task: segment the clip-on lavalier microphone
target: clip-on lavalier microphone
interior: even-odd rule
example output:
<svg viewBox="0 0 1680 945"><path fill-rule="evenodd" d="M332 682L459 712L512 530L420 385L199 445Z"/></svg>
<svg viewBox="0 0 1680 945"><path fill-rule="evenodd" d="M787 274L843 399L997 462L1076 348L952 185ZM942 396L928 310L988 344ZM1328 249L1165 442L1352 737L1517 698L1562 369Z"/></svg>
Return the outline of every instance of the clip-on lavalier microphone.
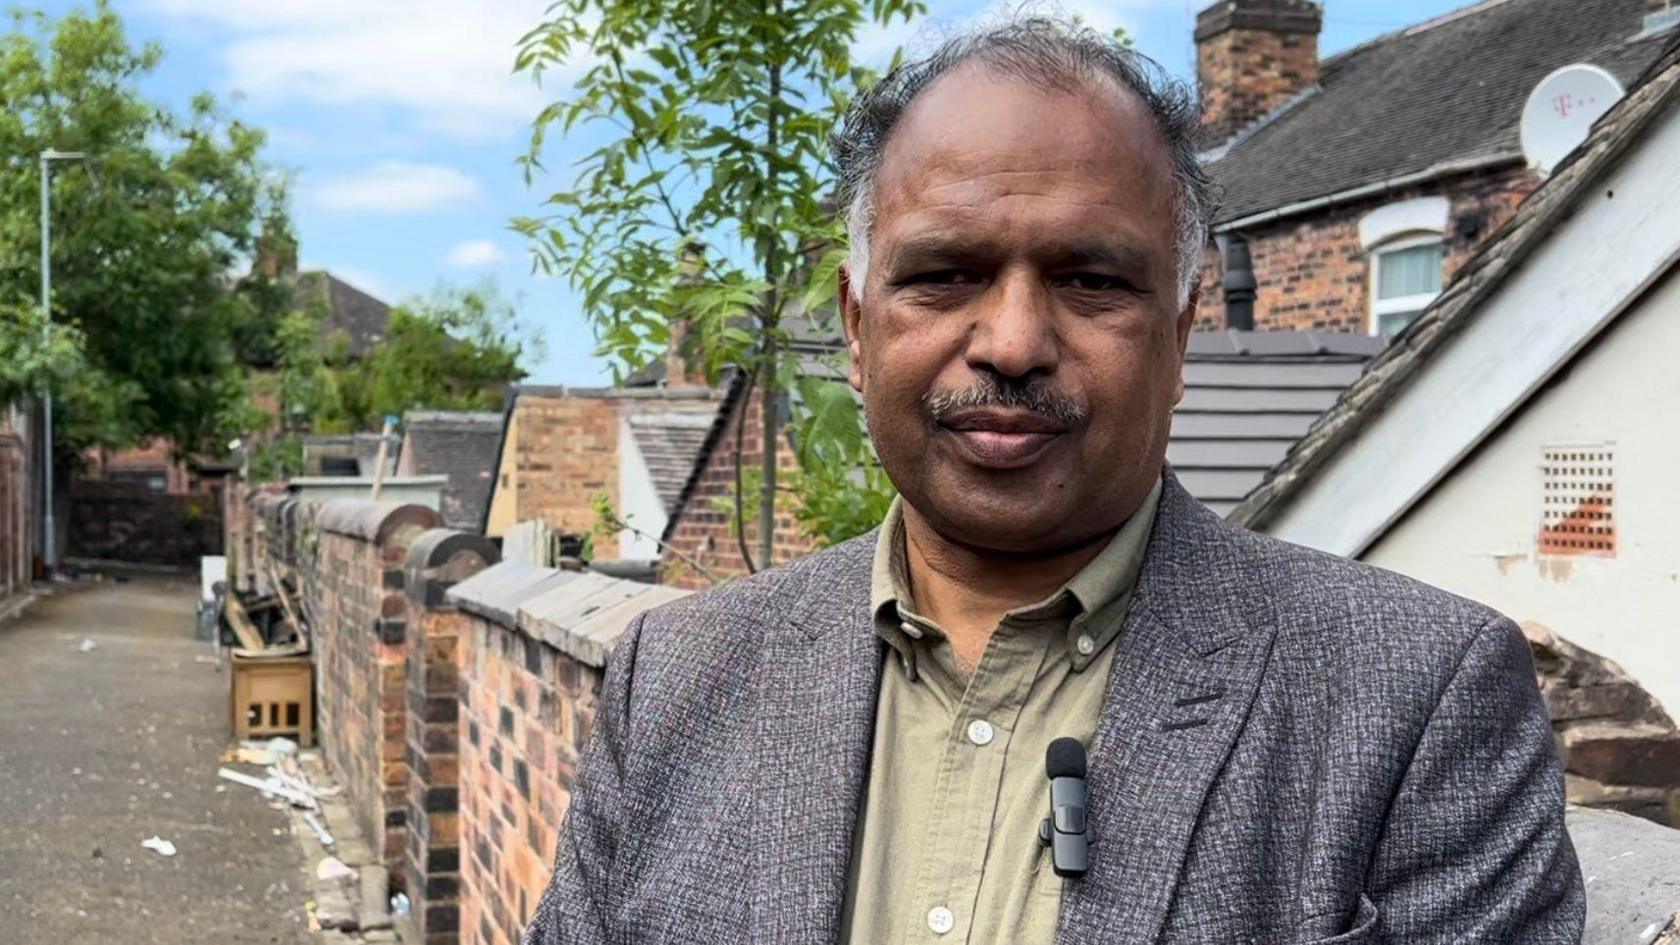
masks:
<svg viewBox="0 0 1680 945"><path fill-rule="evenodd" d="M1092 841L1088 815L1085 779L1087 768L1086 751L1076 738L1062 737L1051 742L1047 750L1046 761L1050 787L1051 816L1041 822L1039 833L1041 843L1051 848L1053 870L1058 877L1069 878L1083 877L1089 867L1089 847Z"/></svg>

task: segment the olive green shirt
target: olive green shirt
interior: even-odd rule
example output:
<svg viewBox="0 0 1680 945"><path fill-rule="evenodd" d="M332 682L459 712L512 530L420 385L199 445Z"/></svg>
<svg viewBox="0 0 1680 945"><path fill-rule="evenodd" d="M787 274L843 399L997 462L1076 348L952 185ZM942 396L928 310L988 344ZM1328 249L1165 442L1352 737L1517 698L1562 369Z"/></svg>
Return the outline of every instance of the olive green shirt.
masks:
<svg viewBox="0 0 1680 945"><path fill-rule="evenodd" d="M957 668L947 636L936 624L916 614L909 587L901 507L895 500L879 533L871 588L875 628L890 648L882 673L867 794L856 831L840 941L854 945L903 945L913 943L1032 945L1054 940L1062 884L1037 836L1040 822L1048 814L1047 745L1060 736L1074 736L1088 745L1096 729L1114 650L1152 527L1161 490L1160 482L1100 554L1049 599L1010 611L996 628L969 679Z"/></svg>

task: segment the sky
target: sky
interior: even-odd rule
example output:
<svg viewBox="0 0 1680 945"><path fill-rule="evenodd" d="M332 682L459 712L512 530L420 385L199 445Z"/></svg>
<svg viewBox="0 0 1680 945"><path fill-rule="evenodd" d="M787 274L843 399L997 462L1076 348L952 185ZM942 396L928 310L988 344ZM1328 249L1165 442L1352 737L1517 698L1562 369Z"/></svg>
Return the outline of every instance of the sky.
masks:
<svg viewBox="0 0 1680 945"><path fill-rule="evenodd" d="M293 179L293 211L303 267L325 269L390 303L428 294L442 284L471 285L490 279L543 338L544 358L525 365L533 382L592 386L610 380L574 294L561 280L533 273L525 240L507 226L515 216L538 214L542 199L571 180L568 164L584 152L583 141L551 139L543 158L553 173L527 186L515 159L526 152L532 120L544 104L566 91L552 76L542 89L512 70L516 42L543 19L543 0L112 0L135 42L155 40L167 50L163 64L142 86L147 95L181 110L195 92L210 91L237 117L268 132L267 159ZM1058 6L1100 28L1125 27L1139 49L1181 78L1193 79L1193 15L1212 0L1064 0ZM1326 55L1461 6L1466 0L1328 0L1320 53ZM914 53L942 33L1014 5L983 0L930 0L928 14L913 24L871 29L859 37L856 51L869 64L883 64L901 44ZM85 4L48 0L44 8L56 15Z"/></svg>

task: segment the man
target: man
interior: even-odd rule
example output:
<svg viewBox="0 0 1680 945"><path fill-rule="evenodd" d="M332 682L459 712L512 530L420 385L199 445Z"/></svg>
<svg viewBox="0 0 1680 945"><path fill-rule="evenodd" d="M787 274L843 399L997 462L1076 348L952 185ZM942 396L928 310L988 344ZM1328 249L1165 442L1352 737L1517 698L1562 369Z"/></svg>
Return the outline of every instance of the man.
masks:
<svg viewBox="0 0 1680 945"><path fill-rule="evenodd" d="M1213 199L1195 159L1195 105L1140 57L1080 28L1027 18L958 41L886 78L855 105L836 144L854 251L840 290L853 384L862 394L875 449L901 495L880 532L646 615L614 653L548 891L527 940L538 943L1524 943L1578 942L1583 920L1583 889L1563 821L1561 778L1525 644L1512 622L1487 609L1403 578L1234 529L1189 497L1163 462ZM1088 749L1089 871L1064 878L1038 831L1050 808L1045 749L1065 735Z"/></svg>

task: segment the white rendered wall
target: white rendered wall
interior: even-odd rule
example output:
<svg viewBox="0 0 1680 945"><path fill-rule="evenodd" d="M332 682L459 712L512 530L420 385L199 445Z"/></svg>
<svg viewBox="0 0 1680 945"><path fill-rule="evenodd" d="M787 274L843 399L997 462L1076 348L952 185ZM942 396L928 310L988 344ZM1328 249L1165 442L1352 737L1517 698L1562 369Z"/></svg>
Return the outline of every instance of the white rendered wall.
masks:
<svg viewBox="0 0 1680 945"><path fill-rule="evenodd" d="M1604 337L1382 536L1361 558L1493 606L1520 622L1535 622L1571 641L1617 661L1659 699L1670 714L1680 718L1680 268L1675 268L1637 307L1626 312ZM1541 453L1550 444L1614 443L1614 506L1619 545L1616 557L1542 557L1536 554L1541 507Z"/></svg>
<svg viewBox="0 0 1680 945"><path fill-rule="evenodd" d="M619 483L620 507L616 511L625 522L636 530L624 529L619 532L619 558L633 560L651 560L660 558L660 550L656 539L663 534L668 517L657 491L650 471L631 429L628 416L620 419L619 443L620 477Z"/></svg>

